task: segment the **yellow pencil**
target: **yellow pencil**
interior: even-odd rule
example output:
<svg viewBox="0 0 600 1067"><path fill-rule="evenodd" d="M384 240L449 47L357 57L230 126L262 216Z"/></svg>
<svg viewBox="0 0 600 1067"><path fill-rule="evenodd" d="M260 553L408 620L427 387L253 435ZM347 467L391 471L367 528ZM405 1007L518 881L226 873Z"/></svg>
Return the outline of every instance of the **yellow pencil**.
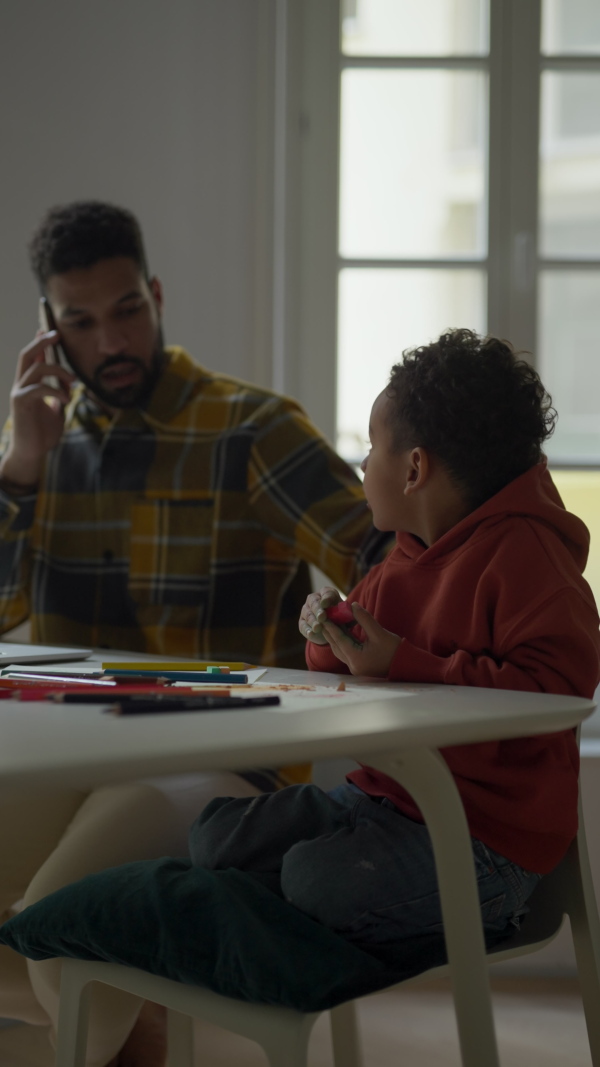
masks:
<svg viewBox="0 0 600 1067"><path fill-rule="evenodd" d="M243 671L249 669L258 669L253 665L241 662L221 662L217 660L209 661L162 661L158 662L148 660L144 661L132 662L113 661L101 663L103 671L116 670L122 670L137 671L144 670L161 671L200 671L205 672L209 666L225 667L232 671Z"/></svg>

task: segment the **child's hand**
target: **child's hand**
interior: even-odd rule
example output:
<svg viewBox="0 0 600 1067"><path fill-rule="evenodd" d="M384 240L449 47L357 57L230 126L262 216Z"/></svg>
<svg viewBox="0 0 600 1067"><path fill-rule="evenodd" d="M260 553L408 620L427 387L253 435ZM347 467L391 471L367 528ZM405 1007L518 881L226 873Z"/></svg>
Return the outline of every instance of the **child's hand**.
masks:
<svg viewBox="0 0 600 1067"><path fill-rule="evenodd" d="M364 631L365 639L361 644L338 626L326 620L322 625L322 630L335 656L347 665L353 675L366 675L374 677L387 677L391 662L399 645L403 639L382 627L369 612L357 603L353 603L352 608L356 621Z"/></svg>
<svg viewBox="0 0 600 1067"><path fill-rule="evenodd" d="M317 644L326 645L328 641L323 632L323 623L326 619L326 608L338 603L341 599L337 590L332 587L323 587L318 592L310 593L301 611L299 622L299 630L303 637Z"/></svg>

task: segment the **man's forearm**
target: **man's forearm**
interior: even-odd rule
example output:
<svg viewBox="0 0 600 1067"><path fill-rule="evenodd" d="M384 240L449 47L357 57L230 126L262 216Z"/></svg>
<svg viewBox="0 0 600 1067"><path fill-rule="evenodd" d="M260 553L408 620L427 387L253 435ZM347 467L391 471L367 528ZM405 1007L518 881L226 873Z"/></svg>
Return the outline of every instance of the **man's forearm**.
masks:
<svg viewBox="0 0 600 1067"><path fill-rule="evenodd" d="M20 487L21 491L14 494L0 484L0 632L5 632L13 628L28 617L30 609L29 605L30 537L34 519L36 498L35 488L26 492L24 487Z"/></svg>

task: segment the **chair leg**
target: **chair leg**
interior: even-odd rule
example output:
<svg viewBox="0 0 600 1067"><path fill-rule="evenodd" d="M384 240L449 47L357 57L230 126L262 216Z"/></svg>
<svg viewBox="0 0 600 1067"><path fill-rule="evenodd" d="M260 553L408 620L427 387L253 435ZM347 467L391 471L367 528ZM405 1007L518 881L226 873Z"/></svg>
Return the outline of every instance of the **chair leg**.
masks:
<svg viewBox="0 0 600 1067"><path fill-rule="evenodd" d="M576 924L572 923L572 930L582 997L585 1015L592 1062L593 1067L600 1067L600 991L599 968L600 960L589 938L589 931L576 931Z"/></svg>
<svg viewBox="0 0 600 1067"><path fill-rule="evenodd" d="M434 750L415 748L405 758L392 755L370 756L369 765L383 771L406 788L422 812L430 833L436 865L457 1024L463 1067L500 1067L496 1038L479 901L470 836L465 814L455 781L442 756Z"/></svg>
<svg viewBox="0 0 600 1067"><path fill-rule="evenodd" d="M440 752L414 747L405 759L389 755L369 756L369 766L376 767L405 787L421 810L427 824L436 861L449 966L463 1067L501 1067L496 1043L483 929L481 922L470 832L455 781Z"/></svg>
<svg viewBox="0 0 600 1067"><path fill-rule="evenodd" d="M586 1021L593 1067L600 1067L600 923L585 840L585 836L582 832L578 837L576 844L579 860L576 876L572 877L569 888L569 914Z"/></svg>
<svg viewBox="0 0 600 1067"><path fill-rule="evenodd" d="M168 1061L169 1067L194 1067L194 1040L193 1019L189 1016L173 1010L169 1009L167 1016L168 1038Z"/></svg>
<svg viewBox="0 0 600 1067"><path fill-rule="evenodd" d="M308 1067L307 1050L307 1043L304 1047L300 1048L298 1046L285 1048L266 1050L268 1059L269 1067Z"/></svg>
<svg viewBox="0 0 600 1067"><path fill-rule="evenodd" d="M267 1036L264 1032L262 1038L255 1038L262 1046L267 1056L269 1067L308 1067L308 1046L311 1032L317 1015L301 1017L296 1024L290 1025L289 1019L284 1021L274 1020Z"/></svg>
<svg viewBox="0 0 600 1067"><path fill-rule="evenodd" d="M356 1005L355 1001L349 1001L335 1008L330 1011L330 1021L332 1038L334 1067L362 1067L362 1052Z"/></svg>
<svg viewBox="0 0 600 1067"><path fill-rule="evenodd" d="M91 982L82 982L76 971L71 972L68 966L63 965L57 1038L56 1067L85 1067L91 988Z"/></svg>

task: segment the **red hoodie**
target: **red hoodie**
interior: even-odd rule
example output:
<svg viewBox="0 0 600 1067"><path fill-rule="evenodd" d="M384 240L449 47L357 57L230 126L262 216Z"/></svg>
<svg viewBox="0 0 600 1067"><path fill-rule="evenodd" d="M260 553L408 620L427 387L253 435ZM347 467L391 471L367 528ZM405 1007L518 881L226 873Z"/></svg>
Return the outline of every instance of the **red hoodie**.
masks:
<svg viewBox="0 0 600 1067"><path fill-rule="evenodd" d="M567 512L543 462L523 474L428 547L413 535L399 532L396 546L384 562L374 567L347 598L364 606L382 626L403 637L387 675L392 681L437 683L592 696L600 675L599 619L592 593L582 575L588 556L589 532L581 520ZM528 870L546 874L560 861L577 830L578 751L573 730L559 734L451 747L442 750L461 795L472 835ZM386 796L411 818L423 820L410 795L390 778L367 766L347 777L372 796ZM311 670L349 672L328 647L307 642L306 659Z"/></svg>

